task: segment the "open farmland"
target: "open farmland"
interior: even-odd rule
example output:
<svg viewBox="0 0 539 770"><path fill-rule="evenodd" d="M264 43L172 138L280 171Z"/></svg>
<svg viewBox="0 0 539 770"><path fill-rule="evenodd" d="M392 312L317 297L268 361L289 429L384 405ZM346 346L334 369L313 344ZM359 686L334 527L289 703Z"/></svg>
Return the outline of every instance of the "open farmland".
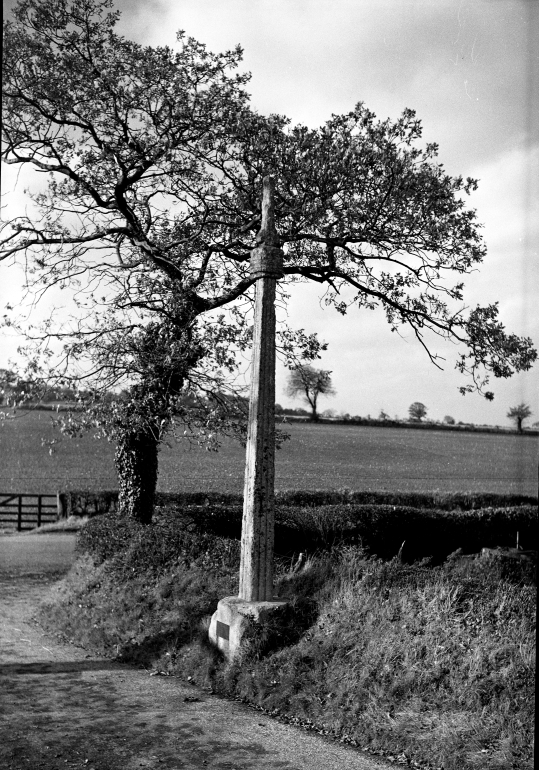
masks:
<svg viewBox="0 0 539 770"><path fill-rule="evenodd" d="M537 495L537 437L527 435L474 433L320 424L293 424L284 426L292 438L276 453L276 489L335 489L443 492L487 492ZM0 423L0 492L54 493L58 490L81 489L116 489L113 459L115 445L88 436L78 439L63 438L52 426L50 412L34 411ZM236 443L226 440L218 453L209 452L181 441L162 448L158 490L169 492L209 490L228 492L241 492L243 481L244 449Z"/></svg>

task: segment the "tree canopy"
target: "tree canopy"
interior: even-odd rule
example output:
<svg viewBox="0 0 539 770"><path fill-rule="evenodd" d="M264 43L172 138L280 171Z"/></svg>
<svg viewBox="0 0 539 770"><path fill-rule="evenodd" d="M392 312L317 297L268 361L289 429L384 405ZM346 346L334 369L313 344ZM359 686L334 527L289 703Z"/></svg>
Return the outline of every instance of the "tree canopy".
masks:
<svg viewBox="0 0 539 770"><path fill-rule="evenodd" d="M420 422L427 414L427 407L423 403L419 402L413 402L409 408L409 415L412 420Z"/></svg>
<svg viewBox="0 0 539 770"><path fill-rule="evenodd" d="M117 14L108 0L21 0L4 28L3 77L4 120L2 157L6 163L30 166L47 175L48 188L31 196L39 215L20 216L3 226L0 257L25 255L37 285L78 284L86 293L85 306L106 313L114 333L162 321L187 329L205 315L205 330L220 325L208 314L222 307L228 313L229 347L249 336L247 317L237 302L251 295L250 255L259 229L262 178L271 173L276 183L275 219L284 258L283 292L291 281L312 280L326 287L325 302L344 314L350 306L384 309L391 331L409 325L436 364L438 357L430 348L429 332L464 345L456 366L473 379L461 391L485 390L490 374L500 378L530 367L537 355L531 340L507 333L498 318L497 304L469 309L463 303L463 277L481 263L486 253L474 209L467 208L466 197L476 188L476 180L449 176L437 159L437 145L419 146L422 124L408 108L398 120L379 120L361 103L345 115L333 116L319 129L291 125L283 115L260 116L251 109L245 87L249 76L234 73L241 60L241 48L215 55L180 31L178 49L143 47L116 34ZM81 340L102 340L107 329L95 326L96 314L82 310L71 338L61 331L72 361L81 353ZM299 335L307 354L318 351L316 340Z"/></svg>
<svg viewBox="0 0 539 770"><path fill-rule="evenodd" d="M317 405L319 396L324 395L328 396L335 395L336 391L332 384L330 371L318 369L308 365L299 365L291 371L288 380L286 391L287 395L293 398L299 395L310 407L312 411L312 419L316 421L318 417Z"/></svg>
<svg viewBox="0 0 539 770"><path fill-rule="evenodd" d="M527 418L533 414L528 404L522 403L514 407L510 408L507 414L507 417L515 422L519 433L523 433L523 421Z"/></svg>

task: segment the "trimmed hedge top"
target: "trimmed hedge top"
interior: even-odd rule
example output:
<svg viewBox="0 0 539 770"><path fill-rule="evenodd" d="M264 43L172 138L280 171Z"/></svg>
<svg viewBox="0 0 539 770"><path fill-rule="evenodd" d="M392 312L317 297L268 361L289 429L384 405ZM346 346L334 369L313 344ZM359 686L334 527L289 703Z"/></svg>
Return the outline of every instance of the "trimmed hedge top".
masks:
<svg viewBox="0 0 539 770"><path fill-rule="evenodd" d="M518 541L520 548L536 550L538 541L539 521L536 506L516 506L509 508L488 508L466 511L419 508L408 506L340 504L314 507L277 505L275 513L275 556L290 557L300 552L309 553L328 550L335 546L358 545L382 558L391 558L400 553L401 559L408 562L427 557L438 563L460 548L463 553L478 553L482 548L515 547ZM154 530L170 527L176 538L192 540L211 552L211 538L240 542L243 508L239 505L184 506L177 504L162 509L155 517L154 525L148 528L113 514L93 519L81 532L79 548L99 553L101 558L109 558L111 554L126 547L135 533L144 539ZM111 523L102 522L107 534L102 540L100 519ZM88 545L93 536L97 538L94 546Z"/></svg>
<svg viewBox="0 0 539 770"><path fill-rule="evenodd" d="M275 512L275 553L279 555L326 550L336 545L361 545L372 553L384 558L395 557L404 544L401 556L406 562L429 556L440 562L459 548L465 553L475 553L486 547L516 547L517 539L522 549L537 549L539 529L539 518L536 506L514 506L510 508L497 508L491 507L468 511L419 508L410 506L341 504L314 507L277 505ZM241 538L242 506L216 506L208 505L200 508L171 506L168 511L194 524L201 533L211 531L222 537Z"/></svg>
<svg viewBox="0 0 539 770"><path fill-rule="evenodd" d="M276 493L275 498L277 506L303 506L314 507L345 504L408 506L419 508L431 508L439 510L471 510L489 507L511 507L523 505L537 505L539 499L522 495L506 495L491 493L438 493L354 491L347 489L339 490L288 490ZM208 492L209 493L157 493L157 505L180 504L185 506L194 505L228 505L243 504L243 494Z"/></svg>
<svg viewBox="0 0 539 770"><path fill-rule="evenodd" d="M289 490L276 493L276 503L278 507L317 507L331 505L379 505L402 506L450 511L455 510L473 510L487 508L506 508L525 505L537 505L537 498L520 495L505 495L490 493L461 493L365 492L343 489L339 490ZM118 491L105 491L93 492L86 490L76 490L60 494L64 515L93 515L116 511ZM184 507L197 506L234 506L243 504L243 494L209 492L198 492L194 493L157 493L156 500L157 506L164 507L172 505Z"/></svg>

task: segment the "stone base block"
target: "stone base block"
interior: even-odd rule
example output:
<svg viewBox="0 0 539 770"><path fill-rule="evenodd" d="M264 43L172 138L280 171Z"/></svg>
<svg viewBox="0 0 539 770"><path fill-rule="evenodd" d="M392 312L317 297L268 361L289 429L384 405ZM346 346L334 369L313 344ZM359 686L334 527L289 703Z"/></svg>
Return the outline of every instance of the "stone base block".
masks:
<svg viewBox="0 0 539 770"><path fill-rule="evenodd" d="M237 597L227 597L219 601L217 610L212 617L209 629L209 640L218 647L229 661L237 657L246 646L242 646L242 639L246 629L251 621L262 624L267 620L269 616L279 612L286 606L288 602L276 600L272 601L249 602Z"/></svg>

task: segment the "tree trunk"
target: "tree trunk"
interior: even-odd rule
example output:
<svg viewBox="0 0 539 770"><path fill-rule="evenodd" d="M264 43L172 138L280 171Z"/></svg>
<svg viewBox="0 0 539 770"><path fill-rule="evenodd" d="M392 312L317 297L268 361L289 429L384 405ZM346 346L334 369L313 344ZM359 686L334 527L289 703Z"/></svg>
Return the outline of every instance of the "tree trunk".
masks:
<svg viewBox="0 0 539 770"><path fill-rule="evenodd" d="M310 401L312 409L312 421L316 422L319 420L319 416L317 410L317 395L319 395L315 393L313 397Z"/></svg>
<svg viewBox="0 0 539 770"><path fill-rule="evenodd" d="M156 431L147 428L136 431L124 431L118 439L115 457L115 464L118 477L119 490L118 509L120 515L129 517L143 524L149 524L152 520L158 471L158 456L159 444Z"/></svg>

